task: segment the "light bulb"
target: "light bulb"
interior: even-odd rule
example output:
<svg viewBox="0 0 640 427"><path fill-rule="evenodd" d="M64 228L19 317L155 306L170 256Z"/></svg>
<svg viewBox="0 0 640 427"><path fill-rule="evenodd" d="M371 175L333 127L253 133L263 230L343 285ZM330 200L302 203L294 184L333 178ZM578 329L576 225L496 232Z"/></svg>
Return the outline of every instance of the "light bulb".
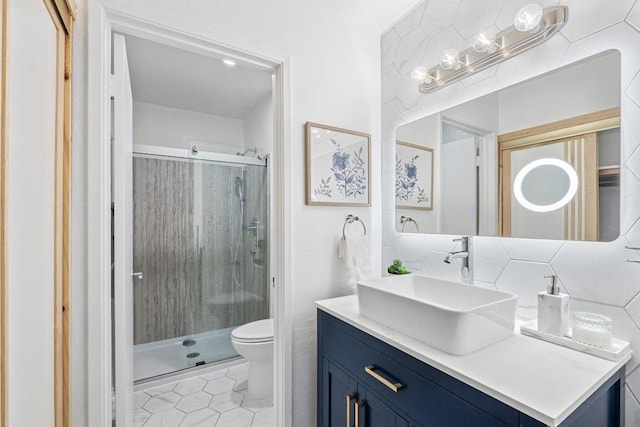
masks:
<svg viewBox="0 0 640 427"><path fill-rule="evenodd" d="M478 34L478 35L473 45L473 49L477 52L486 52L490 53L494 52L497 48L496 41L496 35L495 31L491 30L487 30Z"/></svg>
<svg viewBox="0 0 640 427"><path fill-rule="evenodd" d="M537 28L541 20L543 13L542 7L537 4L533 3L525 6L520 9L516 14L514 21L514 25L517 30L523 32L527 32L533 30Z"/></svg>
<svg viewBox="0 0 640 427"><path fill-rule="evenodd" d="M443 51L441 57L440 62L440 66L444 69L454 69L456 70L460 68L461 64L459 58L459 51L453 48L450 48Z"/></svg>
<svg viewBox="0 0 640 427"><path fill-rule="evenodd" d="M223 59L223 63L228 66L230 67L234 67L236 64L236 62L230 59Z"/></svg>
<svg viewBox="0 0 640 427"><path fill-rule="evenodd" d="M431 83L433 79L431 75L429 73L427 67L423 66L419 66L415 68L414 68L411 74L411 78L414 80L418 81L420 83Z"/></svg>

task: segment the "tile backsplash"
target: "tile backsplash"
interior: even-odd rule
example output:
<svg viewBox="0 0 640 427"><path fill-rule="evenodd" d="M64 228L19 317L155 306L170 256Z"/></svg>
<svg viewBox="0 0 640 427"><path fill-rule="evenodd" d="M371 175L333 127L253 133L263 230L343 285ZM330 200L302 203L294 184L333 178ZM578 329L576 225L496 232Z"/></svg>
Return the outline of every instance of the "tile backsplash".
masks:
<svg viewBox="0 0 640 427"><path fill-rule="evenodd" d="M483 237L473 237L474 277L476 284L510 291L519 295L519 317L533 319L536 315L536 294L547 286L543 275L558 274L562 290L572 295L572 308L605 314L614 320L614 336L631 342L636 355L627 365L626 422L628 426L640 424L640 264L624 262L626 258L640 258L640 251L625 250L627 245L640 246L640 48L640 2L629 0L606 1L602 0L538 0L542 7L565 5L569 7L569 20L560 33L538 47L432 94L420 94L410 74L415 65L433 65L444 48L452 47L462 50L470 45L475 34L486 28L501 30L511 25L513 16L528 0L429 0L420 3L383 35L381 43L383 134L383 216L383 266L399 256L413 271L436 277L459 280L459 265L442 263L445 253L456 248L450 235L398 234L394 226L395 185L394 181L396 128L412 121L610 49L618 49L621 54L621 207L620 238L610 243L593 243Z"/></svg>

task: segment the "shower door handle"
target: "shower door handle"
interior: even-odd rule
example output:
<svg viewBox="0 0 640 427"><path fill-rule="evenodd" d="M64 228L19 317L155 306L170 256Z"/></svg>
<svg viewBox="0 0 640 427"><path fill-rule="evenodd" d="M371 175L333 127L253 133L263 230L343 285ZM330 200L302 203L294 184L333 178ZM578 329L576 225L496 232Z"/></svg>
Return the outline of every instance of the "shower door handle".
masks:
<svg viewBox="0 0 640 427"><path fill-rule="evenodd" d="M138 279L141 280L143 279L143 273L141 272L136 272L131 274L132 276L133 277Z"/></svg>

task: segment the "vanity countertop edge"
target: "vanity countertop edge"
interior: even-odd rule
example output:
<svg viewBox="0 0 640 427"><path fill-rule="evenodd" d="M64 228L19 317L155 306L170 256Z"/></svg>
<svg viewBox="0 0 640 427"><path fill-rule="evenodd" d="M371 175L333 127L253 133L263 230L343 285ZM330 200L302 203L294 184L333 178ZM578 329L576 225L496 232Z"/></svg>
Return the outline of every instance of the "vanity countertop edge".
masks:
<svg viewBox="0 0 640 427"><path fill-rule="evenodd" d="M360 315L357 295L315 301L317 308L435 368L551 427L557 426L563 421L591 395L630 360L631 354L614 362L516 333L512 336L478 351L462 356L449 354L407 336Z"/></svg>

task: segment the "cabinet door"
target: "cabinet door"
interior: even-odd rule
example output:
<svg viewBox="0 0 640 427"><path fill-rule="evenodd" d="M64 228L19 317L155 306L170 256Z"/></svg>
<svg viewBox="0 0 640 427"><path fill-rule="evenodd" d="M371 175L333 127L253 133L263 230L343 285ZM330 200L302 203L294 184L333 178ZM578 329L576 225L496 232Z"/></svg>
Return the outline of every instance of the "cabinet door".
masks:
<svg viewBox="0 0 640 427"><path fill-rule="evenodd" d="M328 361L326 358L323 358L322 382L323 386L322 395L322 407L318 409L322 411L322 421L320 425L323 427L354 427L354 414L355 402L357 399L357 385L353 379L347 375L344 371Z"/></svg>
<svg viewBox="0 0 640 427"><path fill-rule="evenodd" d="M355 427L408 427L408 423L401 417L390 407L380 399L373 393L366 390L360 383L358 386L358 394L360 399L355 402L356 422Z"/></svg>

